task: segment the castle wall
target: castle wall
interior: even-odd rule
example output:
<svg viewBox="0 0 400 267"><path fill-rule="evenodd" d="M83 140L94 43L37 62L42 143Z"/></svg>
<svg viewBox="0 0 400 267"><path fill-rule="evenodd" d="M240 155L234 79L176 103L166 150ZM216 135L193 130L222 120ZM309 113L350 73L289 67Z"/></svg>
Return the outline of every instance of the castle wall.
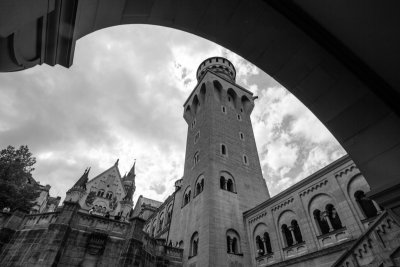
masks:
<svg viewBox="0 0 400 267"><path fill-rule="evenodd" d="M144 242L144 234L143 229L145 221L139 218L132 218L129 222L116 221L100 216L95 216L79 211L78 203L64 202L63 208L58 212L22 216L19 224L13 224L17 227L9 240L0 251L0 266L7 266L108 266L157 266L161 261L164 266L181 266L182 250L175 248L170 248L152 241L152 240ZM5 229L6 224L3 224L0 233ZM14 214L8 220L13 219Z"/></svg>
<svg viewBox="0 0 400 267"><path fill-rule="evenodd" d="M363 212L355 199L354 194L357 190L362 190L366 193L369 188L365 180L350 158L346 156L328 166L288 189L245 213L244 218L246 225L252 261L254 266L282 266L291 266L293 261L293 266L329 266L334 263L341 254L366 230L371 219L359 215ZM333 205L340 219L341 225L340 229L330 229L328 233L323 233L320 224L316 221L314 211L318 209L323 212L329 204ZM290 226L292 220L296 220L300 228L303 242L291 245L287 245L288 240L282 232L283 223ZM256 236L262 237L266 231L269 235L272 249L271 253L264 251L260 255ZM297 257L301 257L301 263L294 261ZM327 224L332 223L335 218L331 218ZM319 255L313 258L312 255Z"/></svg>

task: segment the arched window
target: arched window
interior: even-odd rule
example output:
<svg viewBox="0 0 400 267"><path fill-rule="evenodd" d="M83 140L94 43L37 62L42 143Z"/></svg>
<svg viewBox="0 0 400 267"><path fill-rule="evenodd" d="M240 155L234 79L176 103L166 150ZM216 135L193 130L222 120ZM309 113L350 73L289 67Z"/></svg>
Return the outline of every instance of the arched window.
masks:
<svg viewBox="0 0 400 267"><path fill-rule="evenodd" d="M236 192L235 182L234 179L231 174L225 171L221 171L220 182L220 188L224 190L226 190L233 193L237 193Z"/></svg>
<svg viewBox="0 0 400 267"><path fill-rule="evenodd" d="M293 227L294 238L295 236L296 243L302 243L303 241L302 236L299 225L298 224L296 220L292 220L291 225L292 229Z"/></svg>
<svg viewBox="0 0 400 267"><path fill-rule="evenodd" d="M195 232L192 236L190 244L190 257L193 257L197 255L198 253L198 247L199 237L197 232Z"/></svg>
<svg viewBox="0 0 400 267"><path fill-rule="evenodd" d="M102 197L104 196L104 190L100 190L97 192L97 196Z"/></svg>
<svg viewBox="0 0 400 267"><path fill-rule="evenodd" d="M320 232L320 234L324 234L329 233L329 226L326 220L327 219L323 217L323 215L319 209L315 209L317 210L314 210L313 214L315 222Z"/></svg>
<svg viewBox="0 0 400 267"><path fill-rule="evenodd" d="M214 94L215 98L219 101L221 101L222 89L223 89L221 84L216 80L214 82L213 80L214 90Z"/></svg>
<svg viewBox="0 0 400 267"><path fill-rule="evenodd" d="M256 243L257 251L258 255L264 255L265 251L263 242L260 236L256 236Z"/></svg>
<svg viewBox="0 0 400 267"><path fill-rule="evenodd" d="M181 240L178 245L179 248L183 248L184 242Z"/></svg>
<svg viewBox="0 0 400 267"><path fill-rule="evenodd" d="M194 140L194 144L196 144L200 136L200 131L198 131L195 136Z"/></svg>
<svg viewBox="0 0 400 267"><path fill-rule="evenodd" d="M363 191L359 190L360 191L355 192L354 197L360 208L366 218L371 218L377 216L378 212L375 206L372 201L373 200L368 199Z"/></svg>
<svg viewBox="0 0 400 267"><path fill-rule="evenodd" d="M235 254L239 254L241 253L240 242L240 237L238 233L234 230L233 229L229 229L226 234L227 246L227 253Z"/></svg>
<svg viewBox="0 0 400 267"><path fill-rule="evenodd" d="M108 199L112 199L113 193L109 191L108 193L107 191L106 198Z"/></svg>
<svg viewBox="0 0 400 267"><path fill-rule="evenodd" d="M172 206L171 204L168 208L167 217L167 223L170 223L172 218Z"/></svg>
<svg viewBox="0 0 400 267"><path fill-rule="evenodd" d="M223 156L227 155L227 150L225 145L223 144L221 144L221 155L225 155Z"/></svg>
<svg viewBox="0 0 400 267"><path fill-rule="evenodd" d="M328 218L329 219L334 230L340 229L343 228L341 221L337 212L335 208L332 204L328 204L326 207L326 210Z"/></svg>
<svg viewBox="0 0 400 267"><path fill-rule="evenodd" d="M159 231L161 231L163 227L164 219L164 213L161 213L159 219Z"/></svg>
<svg viewBox="0 0 400 267"><path fill-rule="evenodd" d="M196 186L195 195L196 196L202 192L204 188L204 176L202 175L198 177L196 182Z"/></svg>
<svg viewBox="0 0 400 267"><path fill-rule="evenodd" d="M264 240L264 241L266 248L265 248L267 253L270 254L268 253L272 253L272 249L270 239L268 232L265 232L263 236Z"/></svg>
<svg viewBox="0 0 400 267"><path fill-rule="evenodd" d="M194 154L193 161L193 165L196 166L199 161L199 152L198 151Z"/></svg>
<svg viewBox="0 0 400 267"><path fill-rule="evenodd" d="M232 108L236 108L236 103L237 95L235 91L231 88L230 87L227 91L227 93L228 105L232 107Z"/></svg>
<svg viewBox="0 0 400 267"><path fill-rule="evenodd" d="M287 247L289 247L293 245L293 239L290 231L287 225L285 224L283 224L281 228L282 232L283 238Z"/></svg>
<svg viewBox="0 0 400 267"><path fill-rule="evenodd" d="M238 251L238 243L237 245L238 241L237 238L234 237L232 240L232 242L231 247L233 255L234 254L236 254L240 253Z"/></svg>
<svg viewBox="0 0 400 267"><path fill-rule="evenodd" d="M233 189L234 191L233 186L233 181L230 179L228 179L227 182L227 186L226 190L230 192L234 192Z"/></svg>
<svg viewBox="0 0 400 267"><path fill-rule="evenodd" d="M191 190L189 186L185 191L184 195L183 206L184 206L190 202L191 192Z"/></svg>
<svg viewBox="0 0 400 267"><path fill-rule="evenodd" d="M244 134L241 132L239 132L239 136L241 140L244 140Z"/></svg>
<svg viewBox="0 0 400 267"><path fill-rule="evenodd" d="M226 190L226 180L224 176L221 176L220 179L220 188Z"/></svg>

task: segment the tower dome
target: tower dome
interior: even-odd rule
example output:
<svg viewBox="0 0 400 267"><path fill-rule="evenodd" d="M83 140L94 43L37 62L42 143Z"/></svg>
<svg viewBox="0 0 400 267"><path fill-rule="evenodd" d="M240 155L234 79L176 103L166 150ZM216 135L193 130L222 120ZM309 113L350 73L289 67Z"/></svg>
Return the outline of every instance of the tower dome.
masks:
<svg viewBox="0 0 400 267"><path fill-rule="evenodd" d="M233 82L235 82L236 72L236 71L232 63L228 60L222 57L210 57L202 62L199 66L197 70L196 76L198 81L204 76L207 70L210 70L219 75L224 77Z"/></svg>

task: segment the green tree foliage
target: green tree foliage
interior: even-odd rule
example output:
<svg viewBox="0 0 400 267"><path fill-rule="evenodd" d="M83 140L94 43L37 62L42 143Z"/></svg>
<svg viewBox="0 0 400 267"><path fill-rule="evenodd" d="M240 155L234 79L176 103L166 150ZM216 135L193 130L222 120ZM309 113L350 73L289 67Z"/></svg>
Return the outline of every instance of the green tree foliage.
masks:
<svg viewBox="0 0 400 267"><path fill-rule="evenodd" d="M36 181L32 177L31 173L34 169L33 166L36 162L36 160L29 151L28 146L22 146L18 149L16 149L12 146L8 146L7 148L0 151L0 208L9 207L13 211L17 209L28 211L34 204L35 199L40 195Z"/></svg>

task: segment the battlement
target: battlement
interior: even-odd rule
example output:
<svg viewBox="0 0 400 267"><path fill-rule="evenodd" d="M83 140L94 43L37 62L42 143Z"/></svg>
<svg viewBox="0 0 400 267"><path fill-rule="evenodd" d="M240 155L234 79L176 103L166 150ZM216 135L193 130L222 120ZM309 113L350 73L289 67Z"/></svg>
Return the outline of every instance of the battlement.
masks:
<svg viewBox="0 0 400 267"><path fill-rule="evenodd" d="M232 81L233 82L235 82L236 75L236 71L232 63L228 60L224 58L220 57L212 57L203 61L199 66L196 73L197 80L200 81L201 79L205 74L207 70L210 70L217 74L218 74Z"/></svg>

